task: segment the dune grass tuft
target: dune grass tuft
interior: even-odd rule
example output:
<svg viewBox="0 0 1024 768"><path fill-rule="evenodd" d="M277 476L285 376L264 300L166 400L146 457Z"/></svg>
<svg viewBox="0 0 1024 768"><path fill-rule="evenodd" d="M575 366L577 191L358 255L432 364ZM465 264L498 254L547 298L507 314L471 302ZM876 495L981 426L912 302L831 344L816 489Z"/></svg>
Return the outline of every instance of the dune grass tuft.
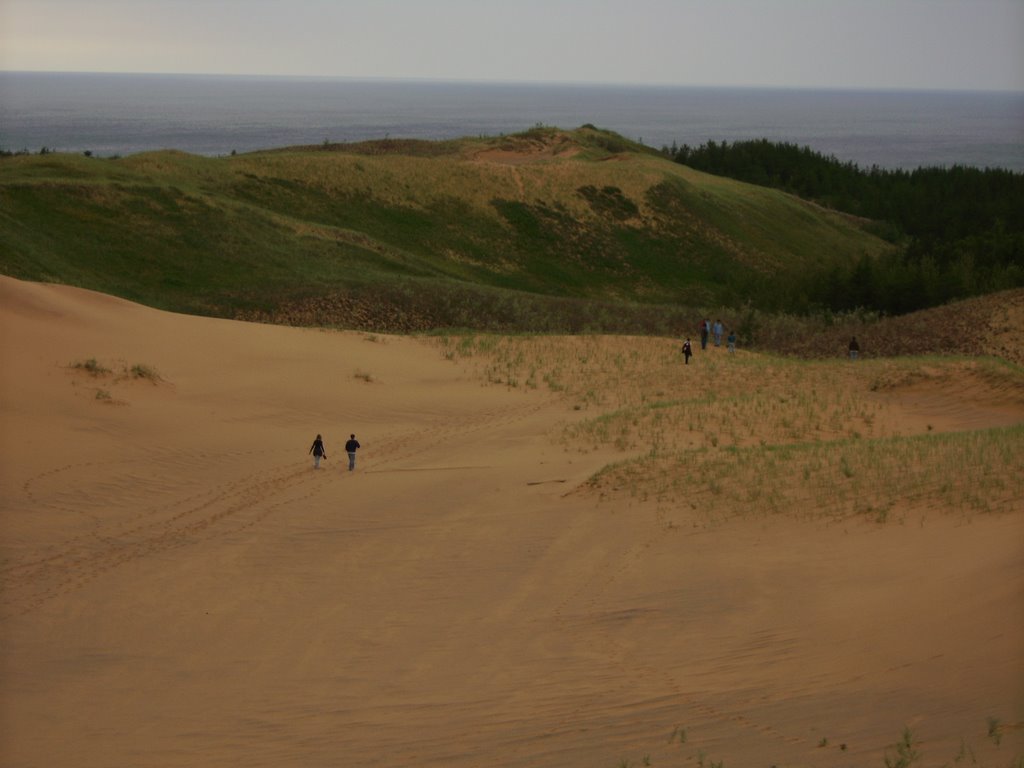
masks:
<svg viewBox="0 0 1024 768"><path fill-rule="evenodd" d="M111 369L98 362L96 358L89 358L83 361L79 361L72 363L70 368L83 371L93 376L101 376L111 373Z"/></svg>
<svg viewBox="0 0 1024 768"><path fill-rule="evenodd" d="M142 364L135 364L127 371L131 378L138 379L142 379L157 383L162 380L158 372L150 366Z"/></svg>

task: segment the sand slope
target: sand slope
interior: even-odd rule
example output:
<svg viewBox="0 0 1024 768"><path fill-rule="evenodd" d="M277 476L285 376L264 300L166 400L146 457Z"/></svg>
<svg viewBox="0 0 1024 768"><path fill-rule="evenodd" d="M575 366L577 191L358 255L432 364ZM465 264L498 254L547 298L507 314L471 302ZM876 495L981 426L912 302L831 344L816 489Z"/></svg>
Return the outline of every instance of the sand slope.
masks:
<svg viewBox="0 0 1024 768"><path fill-rule="evenodd" d="M717 526L663 525L656 507L639 501L603 502L578 488L613 455L565 451L551 436L552 426L579 417L557 394L484 385L468 367L445 359L428 340L253 325L163 313L83 290L0 279L0 542L2 546L0 764L9 766L540 766L693 765L879 766L908 725L924 765L950 764L965 748L983 765L1007 765L1024 754L1024 512L966 518L939 513L894 526L741 520ZM918 383L895 391L891 406L924 423L930 403ZM1023 412L1012 392L984 411L1013 424ZM351 431L363 444L356 473L346 472L342 444ZM323 433L330 459L316 472L307 452L316 432ZM947 414L958 393L947 386L937 394ZM72 365L93 359L109 371L97 375Z"/></svg>

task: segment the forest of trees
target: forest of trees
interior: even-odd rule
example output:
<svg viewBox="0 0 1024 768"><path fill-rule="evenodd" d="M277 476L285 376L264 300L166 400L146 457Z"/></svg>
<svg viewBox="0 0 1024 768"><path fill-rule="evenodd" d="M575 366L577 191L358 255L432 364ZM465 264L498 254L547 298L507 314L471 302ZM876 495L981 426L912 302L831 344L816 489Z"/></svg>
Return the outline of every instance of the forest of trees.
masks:
<svg viewBox="0 0 1024 768"><path fill-rule="evenodd" d="M848 269L807 276L803 285L789 286L787 302L806 312L818 309L841 311L861 308L897 314L1003 289L1024 286L1024 174L1001 169L963 167L923 168L914 171L865 169L793 144L757 140L732 143L711 141L698 147L664 148L675 161L698 170L786 191L839 211L870 220L873 232L898 245L898 256L876 260L866 257Z"/></svg>

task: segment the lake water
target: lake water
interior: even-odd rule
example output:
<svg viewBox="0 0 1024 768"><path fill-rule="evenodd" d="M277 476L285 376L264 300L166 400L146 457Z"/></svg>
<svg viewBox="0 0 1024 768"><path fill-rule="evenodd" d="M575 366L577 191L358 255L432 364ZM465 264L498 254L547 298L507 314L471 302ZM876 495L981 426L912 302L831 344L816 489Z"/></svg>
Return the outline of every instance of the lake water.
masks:
<svg viewBox="0 0 1024 768"><path fill-rule="evenodd" d="M540 124L571 128L590 123L654 147L762 138L799 144L869 169L964 165L1024 170L1024 93L855 91L409 81L219 76L88 74L0 72L0 149L37 151L42 147L105 156L171 148L205 156L286 146L385 138L441 139L514 133Z"/></svg>

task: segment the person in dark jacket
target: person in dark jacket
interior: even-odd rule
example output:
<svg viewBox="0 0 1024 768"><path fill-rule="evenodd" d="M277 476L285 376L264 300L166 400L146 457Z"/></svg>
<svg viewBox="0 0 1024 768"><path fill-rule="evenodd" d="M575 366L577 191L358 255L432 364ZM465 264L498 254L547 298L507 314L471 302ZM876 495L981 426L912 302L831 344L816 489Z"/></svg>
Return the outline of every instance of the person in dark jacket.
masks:
<svg viewBox="0 0 1024 768"><path fill-rule="evenodd" d="M684 357L684 364L688 364L690 358L692 354L692 348L690 339L686 339L682 347L682 353Z"/></svg>
<svg viewBox="0 0 1024 768"><path fill-rule="evenodd" d="M344 446L349 458L349 471L354 470L356 461L356 451L361 447L354 434L351 434L349 439Z"/></svg>
<svg viewBox="0 0 1024 768"><path fill-rule="evenodd" d="M849 356L850 360L857 360L859 355L860 347L858 342L855 336L851 338L848 346Z"/></svg>
<svg viewBox="0 0 1024 768"><path fill-rule="evenodd" d="M327 457L321 434L318 433L310 449L309 453L313 455L314 459L314 468L318 470L321 459L326 459Z"/></svg>

